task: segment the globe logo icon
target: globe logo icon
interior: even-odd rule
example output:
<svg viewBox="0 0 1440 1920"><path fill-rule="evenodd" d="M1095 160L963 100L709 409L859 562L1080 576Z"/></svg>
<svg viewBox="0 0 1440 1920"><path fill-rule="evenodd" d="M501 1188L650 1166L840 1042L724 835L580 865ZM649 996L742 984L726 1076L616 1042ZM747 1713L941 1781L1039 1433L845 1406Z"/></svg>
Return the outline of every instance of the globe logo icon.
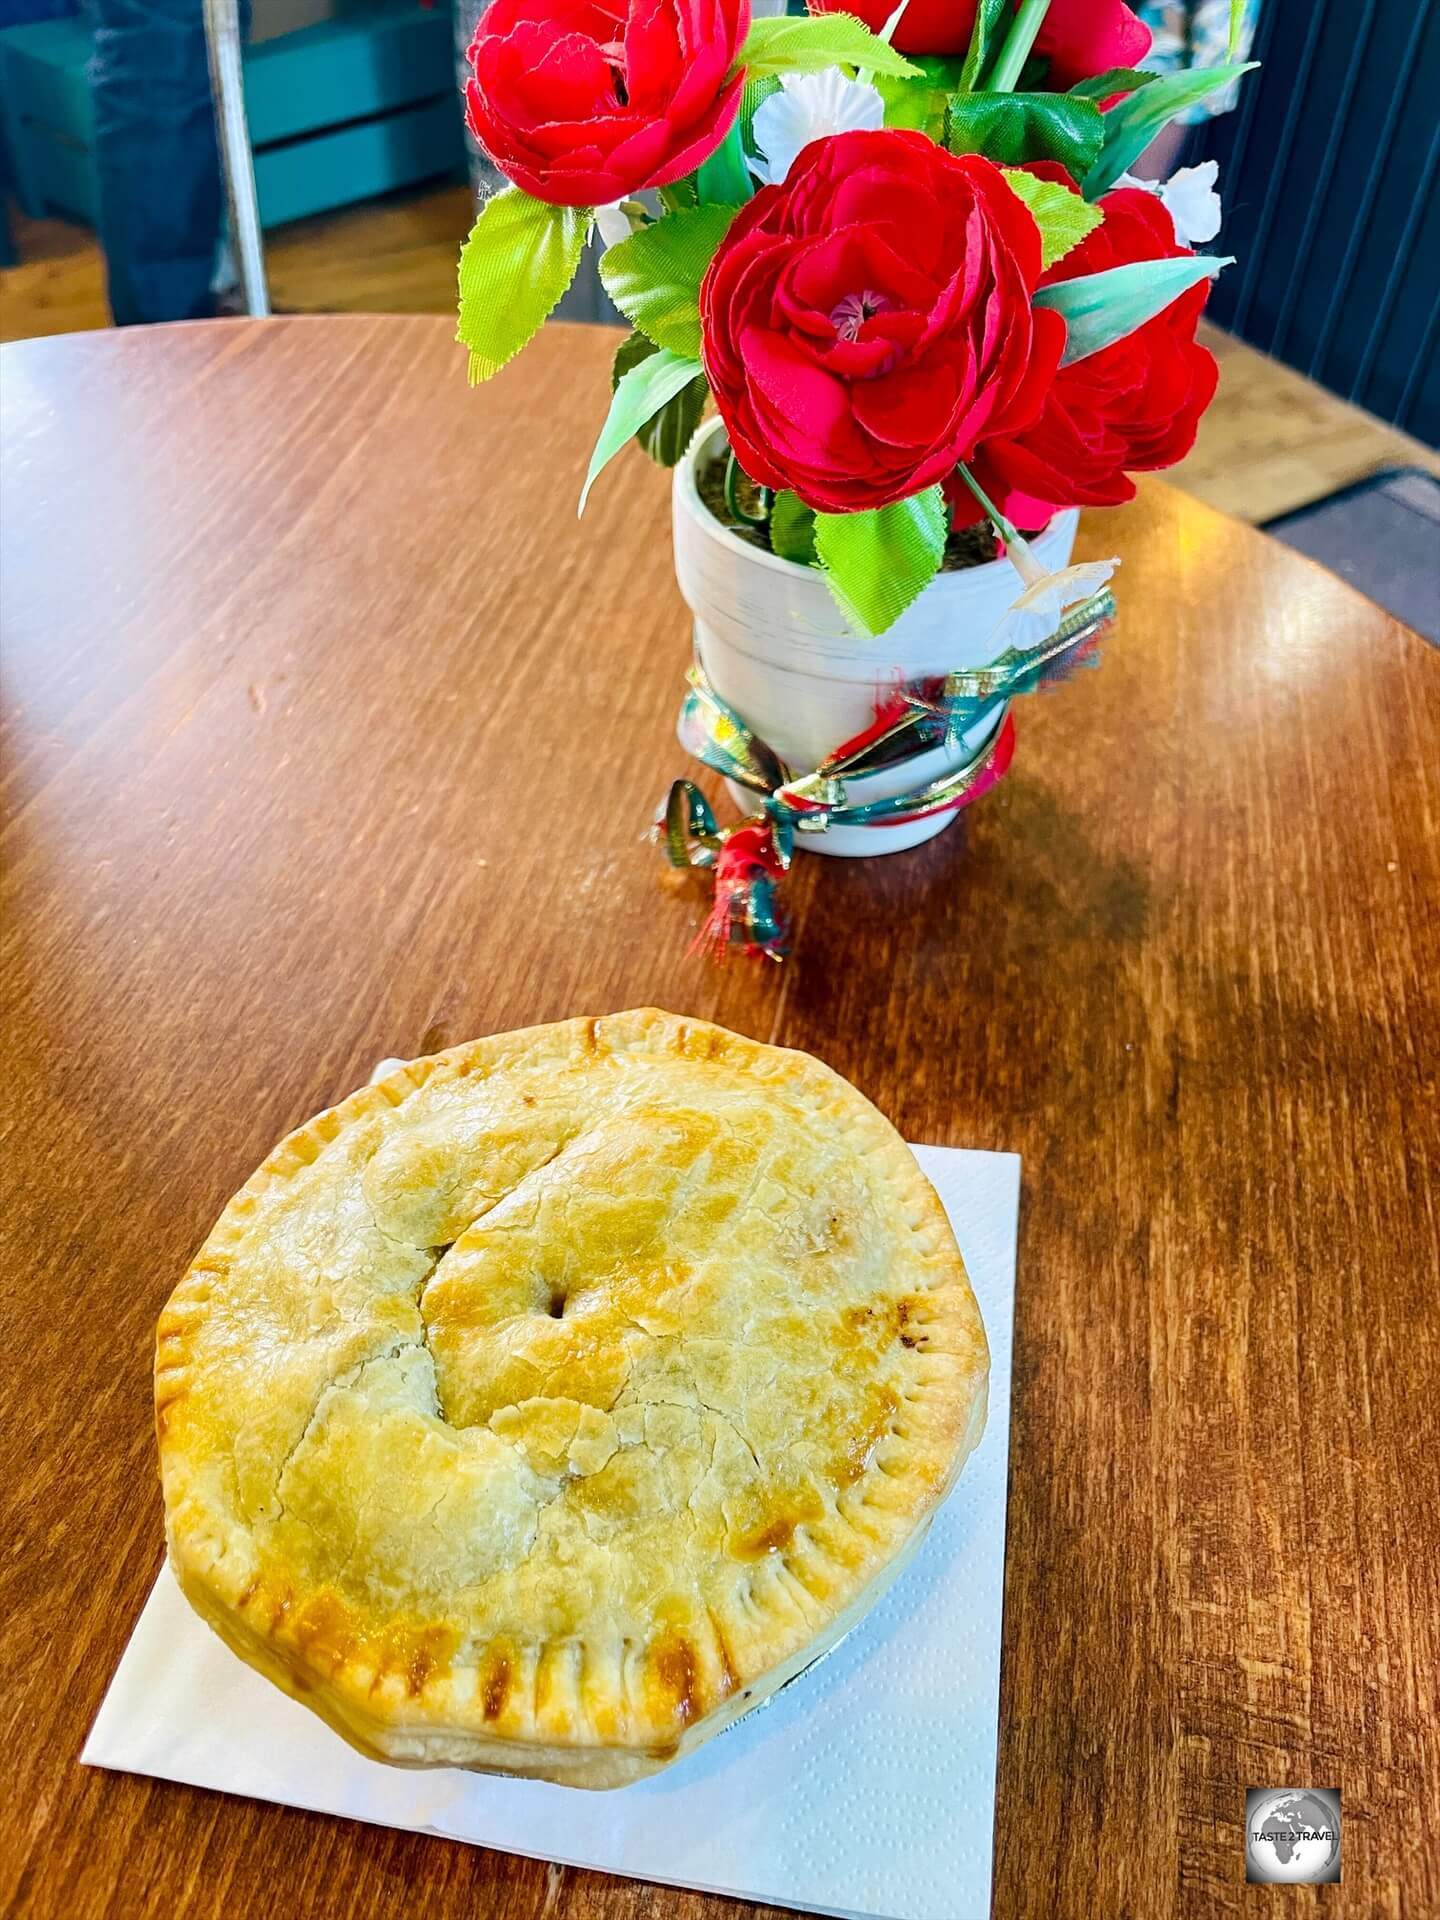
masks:
<svg viewBox="0 0 1440 1920"><path fill-rule="evenodd" d="M1339 1795L1334 1790L1284 1789L1280 1790L1252 1790L1247 1796L1246 1844L1247 1879L1253 1882L1310 1884L1339 1879L1340 1834Z"/></svg>

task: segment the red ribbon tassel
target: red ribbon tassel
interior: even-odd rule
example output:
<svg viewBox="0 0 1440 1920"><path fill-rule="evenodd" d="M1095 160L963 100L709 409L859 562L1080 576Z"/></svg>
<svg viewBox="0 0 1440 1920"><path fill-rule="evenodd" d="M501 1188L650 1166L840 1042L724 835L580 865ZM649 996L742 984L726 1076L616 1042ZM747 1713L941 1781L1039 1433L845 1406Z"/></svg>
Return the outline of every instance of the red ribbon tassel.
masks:
<svg viewBox="0 0 1440 1920"><path fill-rule="evenodd" d="M728 834L713 863L714 902L691 948L691 952L708 952L714 959L722 959L732 944L739 945L748 956L777 956L783 944L784 926L775 929L776 938L757 937L756 890L768 897L786 869L777 847L773 827L765 820L743 823Z"/></svg>

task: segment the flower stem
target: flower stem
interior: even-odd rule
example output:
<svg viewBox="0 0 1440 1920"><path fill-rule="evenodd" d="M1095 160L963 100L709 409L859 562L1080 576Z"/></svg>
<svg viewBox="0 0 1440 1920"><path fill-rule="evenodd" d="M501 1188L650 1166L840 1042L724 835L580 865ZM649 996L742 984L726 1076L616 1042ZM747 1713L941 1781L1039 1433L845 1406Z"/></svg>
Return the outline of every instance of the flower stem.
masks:
<svg viewBox="0 0 1440 1920"><path fill-rule="evenodd" d="M1006 557L1019 575L1026 590L1043 584L1049 577L1047 570L1032 552L1027 541L999 511L964 464L959 463L956 470L989 517L1003 543Z"/></svg>
<svg viewBox="0 0 1440 1920"><path fill-rule="evenodd" d="M984 83L983 90L989 92L1008 92L1014 90L1048 10L1050 0L1023 0L997 57L989 78Z"/></svg>
<svg viewBox="0 0 1440 1920"><path fill-rule="evenodd" d="M724 496L727 509L736 522L753 526L764 526L769 520L769 507L764 489L759 490L759 499L762 510L759 514L751 514L742 507L738 498L737 487L742 471L732 450L728 453L724 483Z"/></svg>
<svg viewBox="0 0 1440 1920"><path fill-rule="evenodd" d="M897 4L878 33L878 37L888 44L892 44L894 34L908 9L911 0L899 0Z"/></svg>
<svg viewBox="0 0 1440 1920"><path fill-rule="evenodd" d="M998 510L964 463L959 463L956 470L994 525L1002 540L1008 547L1016 543L1019 537L1014 527Z"/></svg>

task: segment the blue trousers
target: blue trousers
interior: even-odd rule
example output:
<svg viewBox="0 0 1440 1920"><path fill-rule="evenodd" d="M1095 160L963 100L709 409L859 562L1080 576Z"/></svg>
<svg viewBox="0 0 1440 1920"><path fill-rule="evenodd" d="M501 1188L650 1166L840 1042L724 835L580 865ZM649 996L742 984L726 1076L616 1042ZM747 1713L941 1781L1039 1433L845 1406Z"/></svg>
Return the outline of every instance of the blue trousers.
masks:
<svg viewBox="0 0 1440 1920"><path fill-rule="evenodd" d="M91 78L99 191L99 238L105 255L110 306L117 325L206 317L214 313L213 279L222 218L222 189L201 0L86 0L94 31ZM241 17L248 28L247 3Z"/></svg>

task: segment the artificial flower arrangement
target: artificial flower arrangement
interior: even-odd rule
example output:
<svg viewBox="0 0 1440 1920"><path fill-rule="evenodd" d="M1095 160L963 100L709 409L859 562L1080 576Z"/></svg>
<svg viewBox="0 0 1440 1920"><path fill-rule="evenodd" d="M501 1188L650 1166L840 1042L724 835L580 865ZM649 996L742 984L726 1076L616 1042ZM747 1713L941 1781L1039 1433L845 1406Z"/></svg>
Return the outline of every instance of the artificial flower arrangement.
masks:
<svg viewBox="0 0 1440 1920"><path fill-rule="evenodd" d="M460 332L474 382L496 373L546 321L594 240L602 283L633 328L615 353L610 403L580 495L629 442L688 475L686 538L677 483L677 565L696 620L697 652L680 737L760 810L723 833L696 787L675 783L664 836L673 860L712 867L718 884L710 937L772 954L784 946L774 890L798 833L825 852L913 844L1000 778L1014 745L1009 701L1069 666L1111 614L1110 561L1068 566L1076 509L1130 499L1133 471L1166 467L1184 455L1217 385L1214 359L1194 339L1211 278L1227 262L1192 250L1219 230L1213 163L1157 188L1129 180L1126 170L1170 118L1248 69L1240 64L1155 76L1141 66L1150 34L1120 0L903 0L848 0L853 11L750 20L749 0L491 0L470 47L469 126L511 184L484 205L460 257ZM739 664L798 636L831 680L807 734ZM963 568L967 537L974 570L1013 582L963 646L957 644L953 571ZM833 701L833 658L873 647L861 709ZM722 674L722 633L738 621L752 633ZM766 598L779 609L767 642Z"/></svg>

